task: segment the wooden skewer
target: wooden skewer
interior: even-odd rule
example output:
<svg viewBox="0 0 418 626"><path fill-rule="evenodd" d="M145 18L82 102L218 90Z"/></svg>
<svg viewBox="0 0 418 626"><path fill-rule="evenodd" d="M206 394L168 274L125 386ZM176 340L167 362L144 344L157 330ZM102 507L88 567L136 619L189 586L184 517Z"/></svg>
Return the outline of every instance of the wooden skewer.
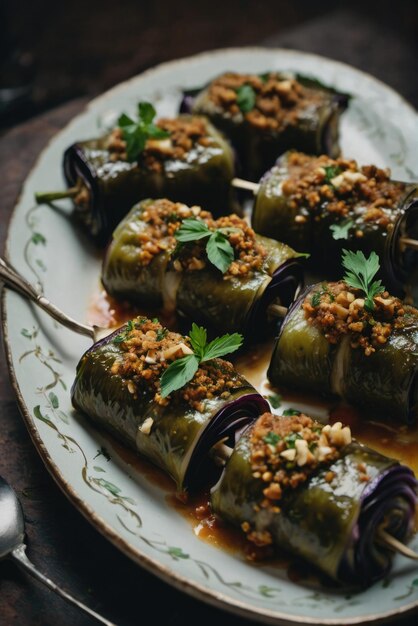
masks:
<svg viewBox="0 0 418 626"><path fill-rule="evenodd" d="M267 315L274 317L280 318L284 318L287 314L288 310L288 308L281 305L273 302L267 308Z"/></svg>
<svg viewBox="0 0 418 626"><path fill-rule="evenodd" d="M418 554L408 547L401 542L393 536L385 531L381 526L377 533L380 544L381 543L391 550L399 553L406 557L414 560L418 560Z"/></svg>
<svg viewBox="0 0 418 626"><path fill-rule="evenodd" d="M253 195L257 195L259 191L260 185L256 183L239 178L233 178L231 182L232 186L237 188L246 190L251 191ZM408 237L401 237L399 240L399 245L411 248L418 251L418 240L413 239Z"/></svg>

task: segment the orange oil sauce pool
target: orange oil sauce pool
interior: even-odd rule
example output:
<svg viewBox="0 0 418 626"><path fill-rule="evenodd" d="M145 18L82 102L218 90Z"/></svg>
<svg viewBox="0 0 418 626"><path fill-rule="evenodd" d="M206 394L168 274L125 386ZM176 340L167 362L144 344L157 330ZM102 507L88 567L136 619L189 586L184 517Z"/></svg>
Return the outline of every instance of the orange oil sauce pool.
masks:
<svg viewBox="0 0 418 626"><path fill-rule="evenodd" d="M382 423L365 420L357 410L342 404L336 405L311 396L286 392L272 388L267 379L267 371L275 342L271 340L262 344L250 347L245 353L231 359L240 373L261 393L266 397L279 392L283 403L307 412L310 406L312 416L332 422L339 421L350 426L355 438L379 452L400 461L411 468L418 477L418 425L411 427L396 424L392 422ZM195 536L230 553L238 553L253 561L263 560L268 554L265 549L257 548L245 539L242 533L228 524L215 519L209 510L209 492L190 497L184 502L175 492L175 486L172 480L156 467L107 435L112 447L122 459L151 482L167 492L166 501L191 524ZM152 317L154 313L141 311L125 303L120 303L106 294L104 290L98 290L92 297L88 313L88 323L111 328L119 326L136 315L144 314ZM301 567L297 561L276 554L273 563L283 568L287 568L289 577L295 581L312 577L305 563ZM174 329L177 325L173 319L165 319L160 313L159 318L162 323ZM418 531L418 510L416 516L416 531Z"/></svg>

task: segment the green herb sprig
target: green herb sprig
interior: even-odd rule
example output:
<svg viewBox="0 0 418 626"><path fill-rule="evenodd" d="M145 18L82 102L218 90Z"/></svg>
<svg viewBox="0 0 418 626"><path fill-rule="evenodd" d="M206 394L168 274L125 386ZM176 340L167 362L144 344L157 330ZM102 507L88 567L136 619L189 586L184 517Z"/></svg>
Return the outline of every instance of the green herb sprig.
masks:
<svg viewBox="0 0 418 626"><path fill-rule="evenodd" d="M373 281L373 279L377 273L380 267L379 256L373 251L367 259L361 251L354 252L343 249L342 264L347 271L343 278L347 285L363 291L365 295L365 308L368 312L372 312L375 307L373 298L384 291L385 287L381 284L381 280Z"/></svg>
<svg viewBox="0 0 418 626"><path fill-rule="evenodd" d="M118 125L122 131L122 137L126 143L126 148L127 158L129 162L135 161L145 148L146 142L149 138L156 139L161 139L169 137L170 133L160 128L153 123L156 113L154 106L148 102L140 102L138 105L138 120L134 120L124 113L118 118Z"/></svg>
<svg viewBox="0 0 418 626"><path fill-rule="evenodd" d="M350 219L342 221L338 224L334 224L330 226L330 231L331 229L333 239L336 240L344 239L348 239L348 235L349 231L354 225L354 221Z"/></svg>
<svg viewBox="0 0 418 626"><path fill-rule="evenodd" d="M325 178L326 182L331 183L332 179L341 174L343 170L340 166L336 166L332 165L330 166L326 166L324 167L325 173Z"/></svg>
<svg viewBox="0 0 418 626"><path fill-rule="evenodd" d="M223 335L208 343L206 329L193 323L189 336L193 353L176 360L165 370L160 380L162 397L166 397L175 391L186 385L194 376L200 364L229 354L239 349L243 342L243 336L237 333Z"/></svg>
<svg viewBox="0 0 418 626"><path fill-rule="evenodd" d="M227 238L228 233L236 229L228 228L223 228L215 230L210 230L204 221L193 218L184 219L180 227L175 233L176 240L181 244L183 244L207 238L206 251L209 261L218 269L224 274L234 259L234 250Z"/></svg>
<svg viewBox="0 0 418 626"><path fill-rule="evenodd" d="M254 108L256 100L256 93L254 89L250 85L244 84L237 89L237 104L240 109L242 113L248 113Z"/></svg>

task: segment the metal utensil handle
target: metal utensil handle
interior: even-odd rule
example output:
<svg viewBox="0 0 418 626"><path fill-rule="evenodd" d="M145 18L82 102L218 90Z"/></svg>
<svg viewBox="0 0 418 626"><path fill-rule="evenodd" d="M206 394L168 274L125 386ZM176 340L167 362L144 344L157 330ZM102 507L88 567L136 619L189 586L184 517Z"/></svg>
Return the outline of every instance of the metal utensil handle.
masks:
<svg viewBox="0 0 418 626"><path fill-rule="evenodd" d="M28 558L25 552L25 545L22 544L12 551L10 556L14 559L17 564L46 586L66 600L67 602L71 603L103 624L110 626L116 626L114 623L109 621L70 595L50 579L37 570L33 563Z"/></svg>
<svg viewBox="0 0 418 626"><path fill-rule="evenodd" d="M36 290L34 286L29 283L8 261L0 256L0 278L6 285L32 301L44 310L59 323L76 332L94 339L94 328L80 323L67 315Z"/></svg>

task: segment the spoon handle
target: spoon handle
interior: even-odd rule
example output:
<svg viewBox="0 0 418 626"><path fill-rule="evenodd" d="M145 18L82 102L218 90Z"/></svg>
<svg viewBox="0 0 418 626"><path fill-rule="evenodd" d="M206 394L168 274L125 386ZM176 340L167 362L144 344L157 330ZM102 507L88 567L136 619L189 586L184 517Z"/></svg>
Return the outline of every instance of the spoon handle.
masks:
<svg viewBox="0 0 418 626"><path fill-rule="evenodd" d="M94 339L94 328L80 323L68 316L41 294L7 261L0 256L0 278L6 285L32 301L48 313L52 317L60 323L69 329Z"/></svg>
<svg viewBox="0 0 418 626"><path fill-rule="evenodd" d="M24 544L21 544L10 553L11 558L21 567L46 586L66 600L67 602L71 603L103 624L107 626L116 626L114 623L109 621L70 595L50 579L37 570L33 563L28 558L25 551L26 547Z"/></svg>

